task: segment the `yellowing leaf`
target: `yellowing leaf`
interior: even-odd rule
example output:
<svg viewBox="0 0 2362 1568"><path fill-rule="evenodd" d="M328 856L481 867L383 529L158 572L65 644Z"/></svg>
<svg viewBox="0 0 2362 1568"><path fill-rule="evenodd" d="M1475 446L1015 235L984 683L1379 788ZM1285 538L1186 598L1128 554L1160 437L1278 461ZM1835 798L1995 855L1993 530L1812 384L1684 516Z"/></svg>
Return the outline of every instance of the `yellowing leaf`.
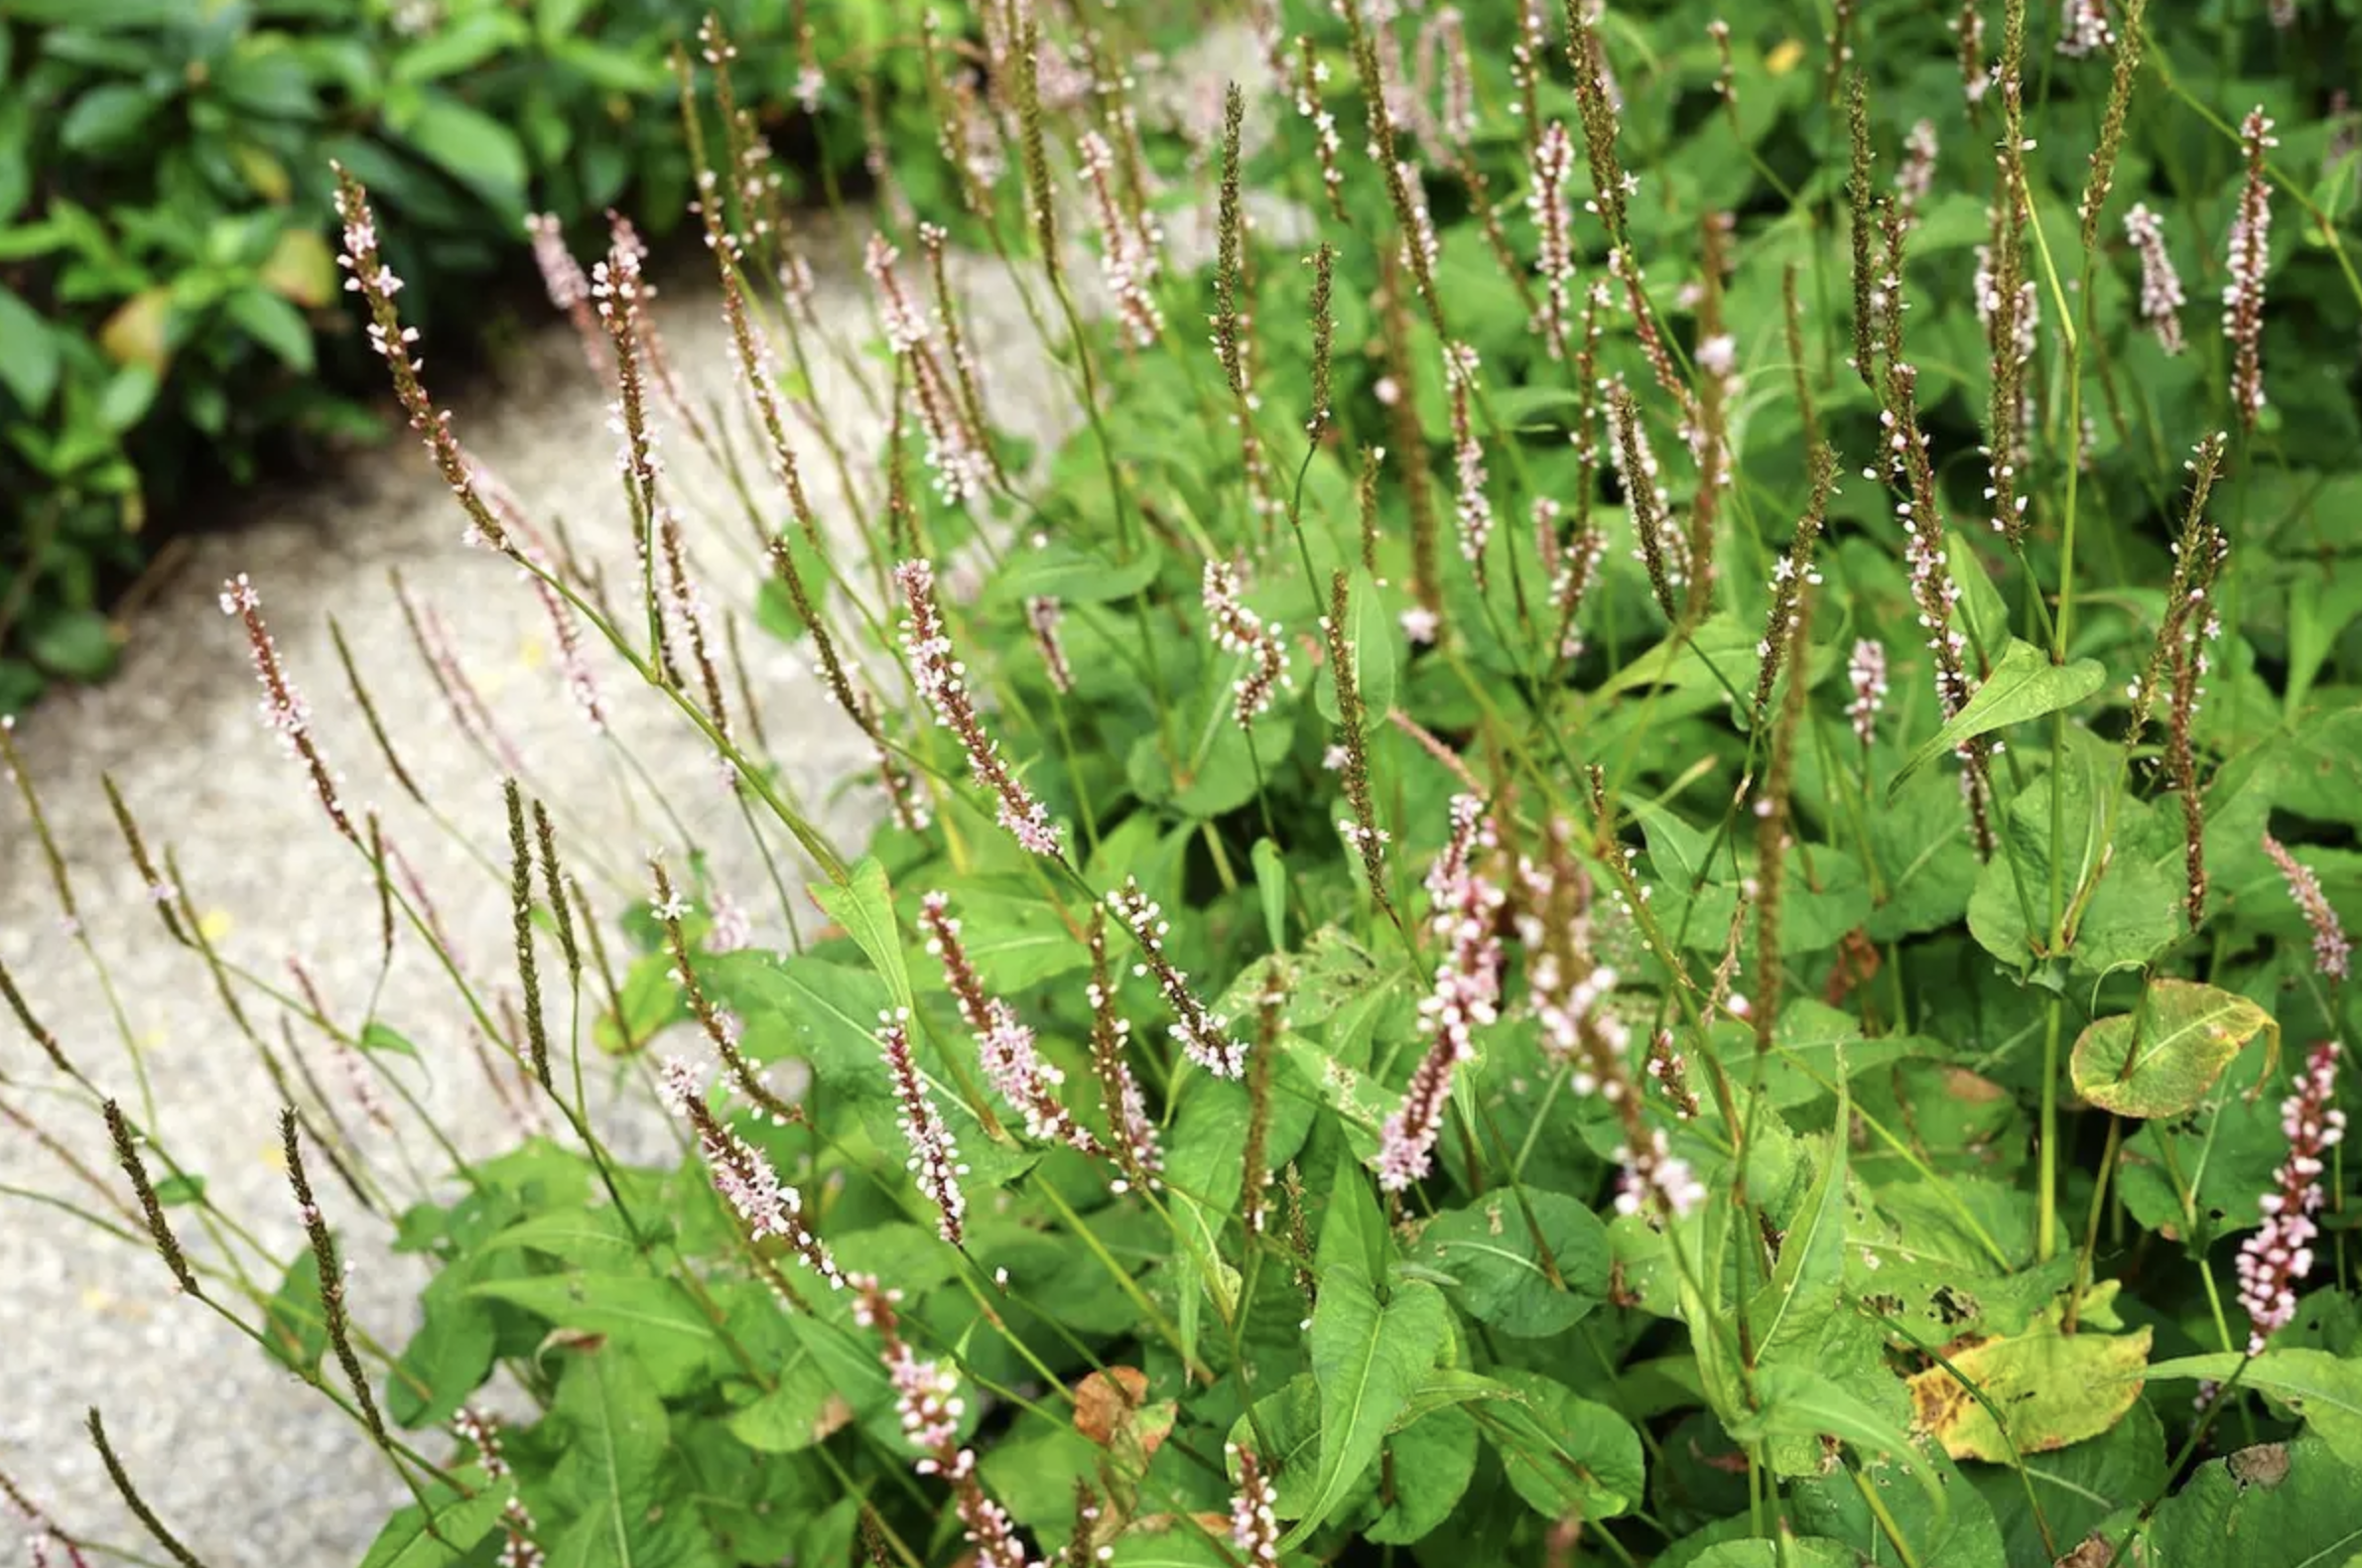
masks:
<svg viewBox="0 0 2362 1568"><path fill-rule="evenodd" d="M2110 1430L2140 1396L2153 1333L2146 1327L2131 1335L2065 1334L2054 1311L2022 1335L1978 1340L1948 1353L1949 1368L1932 1366L1909 1379L1915 1427L1939 1440L1950 1458L2011 1463L2013 1442L2019 1456L2057 1450ZM2008 1422L2006 1433L1961 1379L1972 1381Z"/></svg>
<svg viewBox="0 0 2362 1568"><path fill-rule="evenodd" d="M316 309L331 304L337 291L337 270L326 240L317 231L292 227L281 234L256 275L264 288L298 306Z"/></svg>
<svg viewBox="0 0 2362 1568"><path fill-rule="evenodd" d="M211 909L200 913L197 924L199 932L207 942L217 943L226 938L233 926L233 919L225 910Z"/></svg>
<svg viewBox="0 0 2362 1568"><path fill-rule="evenodd" d="M1771 51L1765 62L1768 73L1776 77L1790 72L1803 59L1806 53L1804 45L1799 41L1791 38L1784 40Z"/></svg>
<svg viewBox="0 0 2362 1568"><path fill-rule="evenodd" d="M2069 1070L2076 1092L2089 1103L2128 1117L2151 1118L2180 1115L2196 1108L2233 1058L2260 1032L2269 1031L2268 1057L2278 1056L2279 1025L2265 1009L2245 996L2193 981L2161 978L2151 984L2142 1010L2096 1021L2082 1032L2073 1049Z"/></svg>
<svg viewBox="0 0 2362 1568"><path fill-rule="evenodd" d="M99 330L98 339L103 351L118 364L137 364L162 375L169 364L170 355L166 337L171 310L169 290L154 286L131 297L111 315Z"/></svg>

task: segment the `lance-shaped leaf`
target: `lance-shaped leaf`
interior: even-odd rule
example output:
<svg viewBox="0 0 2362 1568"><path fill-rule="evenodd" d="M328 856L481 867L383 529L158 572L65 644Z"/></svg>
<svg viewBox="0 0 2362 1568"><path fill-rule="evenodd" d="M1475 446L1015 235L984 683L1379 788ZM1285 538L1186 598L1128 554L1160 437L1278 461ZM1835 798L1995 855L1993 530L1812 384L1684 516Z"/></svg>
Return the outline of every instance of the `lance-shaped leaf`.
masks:
<svg viewBox="0 0 2362 1568"><path fill-rule="evenodd" d="M1835 1311L1844 1271L1848 1156L1849 1099L1840 1057L1835 1124L1837 1131L1822 1148L1820 1170L1782 1238L1771 1280L1754 1297L1749 1313L1758 1360L1767 1363L1793 1344L1809 1355L1821 1328Z"/></svg>
<svg viewBox="0 0 2362 1568"><path fill-rule="evenodd" d="M1755 1380L1756 1408L1729 1424L1731 1436L1744 1444L1783 1437L1838 1438L1853 1447L1866 1465L1882 1461L1903 1467L1922 1485L1939 1517L1947 1505L1941 1478L1912 1445L1907 1434L1849 1390L1804 1364L1792 1362L1762 1369Z"/></svg>
<svg viewBox="0 0 2362 1568"><path fill-rule="evenodd" d="M895 1006L906 1009L913 1006L912 991L885 870L875 856L866 857L852 869L844 886L822 882L810 883L809 892L831 918L848 932L887 984Z"/></svg>
<svg viewBox="0 0 2362 1568"><path fill-rule="evenodd" d="M2342 1359L2320 1350L2295 1348L2269 1351L2251 1360L2232 1352L2176 1359L2149 1368L2147 1376L2164 1379L2207 1378L2218 1383L2227 1381L2245 1361L2247 1370L2239 1375L2242 1386L2256 1388L2304 1418L2313 1432L2344 1464L2362 1466L2362 1361Z"/></svg>
<svg viewBox="0 0 2362 1568"><path fill-rule="evenodd" d="M2085 658L2063 665L2052 664L2040 650L2021 639L2013 639L1995 669L1958 713L1914 750L1889 784L1890 801L1904 782L1927 763L1976 736L2071 707L2096 692L2107 679L2102 664Z"/></svg>
<svg viewBox="0 0 2362 1568"><path fill-rule="evenodd" d="M2196 1109L2232 1059L2259 1033L2269 1031L2268 1059L2277 1057L2279 1025L2265 1009L2245 996L2194 981L2163 978L2152 982L2142 1009L2097 1021L2084 1030L2073 1048L2070 1069L2074 1090L2087 1102L2126 1117L2149 1118L2177 1116Z"/></svg>
<svg viewBox="0 0 2362 1568"><path fill-rule="evenodd" d="M1333 1511L1377 1458L1386 1431L1432 1368L1449 1332L1449 1311L1439 1290L1421 1281L1404 1281L1381 1309L1371 1276L1353 1263L1339 1263L1324 1276L1310 1334L1312 1365L1320 1401L1320 1442L1315 1484L1305 1513L1289 1532L1289 1543L1302 1540Z"/></svg>

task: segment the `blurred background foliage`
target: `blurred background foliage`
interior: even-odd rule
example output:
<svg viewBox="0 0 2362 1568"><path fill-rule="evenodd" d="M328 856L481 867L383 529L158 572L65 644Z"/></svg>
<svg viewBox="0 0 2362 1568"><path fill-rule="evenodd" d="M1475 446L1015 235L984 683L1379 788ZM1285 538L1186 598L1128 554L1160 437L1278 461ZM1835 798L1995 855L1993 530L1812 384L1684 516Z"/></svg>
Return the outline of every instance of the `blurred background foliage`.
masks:
<svg viewBox="0 0 2362 1568"><path fill-rule="evenodd" d="M342 161L371 188L386 222L387 259L410 284L404 307L448 361L501 321L499 284L533 287L525 215L551 211L581 240L610 205L632 213L655 238L682 221L691 188L669 52L693 30L696 10L660 0L0 0L0 714L29 702L48 681L101 679L115 663L120 633L106 611L160 537L191 525L212 491L390 429L380 370L338 295L329 161ZM792 171L814 181L858 178L868 94L889 146L934 141L914 22L901 5L718 0L764 126ZM824 67L815 114L796 101L805 63ZM958 0L933 0L947 31L961 28Z"/></svg>

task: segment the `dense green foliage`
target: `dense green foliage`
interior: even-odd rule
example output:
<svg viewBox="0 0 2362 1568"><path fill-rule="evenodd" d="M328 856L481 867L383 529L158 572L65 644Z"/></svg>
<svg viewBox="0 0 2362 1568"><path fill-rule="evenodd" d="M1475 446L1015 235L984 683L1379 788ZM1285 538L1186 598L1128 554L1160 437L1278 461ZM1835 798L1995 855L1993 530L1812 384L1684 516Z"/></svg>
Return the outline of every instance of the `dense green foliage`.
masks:
<svg viewBox="0 0 2362 1568"><path fill-rule="evenodd" d="M533 275L517 239L527 212L551 212L579 233L612 205L644 213L653 234L680 222L690 182L667 55L681 40L683 13L653 0L12 0L0 9L0 712L22 706L46 676L94 680L115 660L100 585L137 565L143 529L208 481L382 428L372 409L378 372L342 310L333 260L328 159L348 164L400 220L388 252L414 286L413 313L453 353L483 331L481 280ZM886 7L813 5L807 49L784 3L727 5L765 122L791 156L790 179L858 168L864 144L859 91L876 89L897 143L929 141L913 55ZM835 69L806 116L793 89L804 61Z"/></svg>
<svg viewBox="0 0 2362 1568"><path fill-rule="evenodd" d="M755 371L744 484L778 536L758 619L807 648L877 746L892 818L864 849L828 843L725 710L721 637L692 604L661 478L625 453L646 603L557 570L463 490L470 516L729 760L751 812L811 863L824 930L761 952L693 856L623 918L637 954L593 955L511 796L525 1020L495 1031L560 1135L531 1140L401 1215L398 1244L438 1266L407 1348L366 1368L320 1311L326 1221L264 1313L291 1367L344 1393L331 1346L421 1448L502 1368L534 1412L436 1467L378 1435L419 1491L368 1560L417 1568L541 1548L564 1564L1254 1563L2075 1564L2327 1565L2362 1551L2362 1336L2341 1156L2347 912L2362 916L2362 593L2357 593L2353 118L2327 104L2350 51L2328 8L2175 10L2061 52L2077 8L1969 7L1970 39L1919 4L1754 7L1719 39L1703 4L1615 7L1598 23L1496 6L1467 21L1293 3L1225 149L1136 140L1119 91L1049 99L1047 62L1124 58L1094 32L1043 57L987 26L990 168L912 155L919 211L1003 254L1077 403L1072 435L1028 474L965 378L954 308L928 317L917 236L878 320L912 419L833 543L802 500L804 378ZM603 1153L580 1093L584 1060L666 1103L686 1157L640 1170ZM718 252L729 307L805 355L831 328L770 297L774 258L732 193ZM1214 208L1220 255L1194 276L1149 266L1142 170L1164 209ZM1076 248L1080 223L1115 289L1113 316L1082 326ZM1241 191L1293 197L1310 238L1242 225ZM401 1082L403 1039L302 1013Z"/></svg>

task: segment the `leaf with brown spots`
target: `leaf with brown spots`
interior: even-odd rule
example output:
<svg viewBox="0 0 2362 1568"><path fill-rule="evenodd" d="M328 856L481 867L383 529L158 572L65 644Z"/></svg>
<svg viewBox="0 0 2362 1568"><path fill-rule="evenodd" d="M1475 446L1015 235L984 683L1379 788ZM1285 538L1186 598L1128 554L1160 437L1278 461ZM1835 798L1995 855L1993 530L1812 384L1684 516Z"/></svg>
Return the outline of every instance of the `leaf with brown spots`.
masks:
<svg viewBox="0 0 2362 1568"><path fill-rule="evenodd" d="M2010 1463L2013 1443L2019 1456L2047 1452L2099 1435L2113 1427L2139 1398L2153 1334L2146 1327L2130 1335L2064 1334L2054 1309L2021 1335L1972 1340L1948 1352L1950 1367L1932 1366L1909 1379L1915 1428L1938 1438L1951 1458ZM2006 1430L1962 1382L1971 1379L2006 1424Z"/></svg>

